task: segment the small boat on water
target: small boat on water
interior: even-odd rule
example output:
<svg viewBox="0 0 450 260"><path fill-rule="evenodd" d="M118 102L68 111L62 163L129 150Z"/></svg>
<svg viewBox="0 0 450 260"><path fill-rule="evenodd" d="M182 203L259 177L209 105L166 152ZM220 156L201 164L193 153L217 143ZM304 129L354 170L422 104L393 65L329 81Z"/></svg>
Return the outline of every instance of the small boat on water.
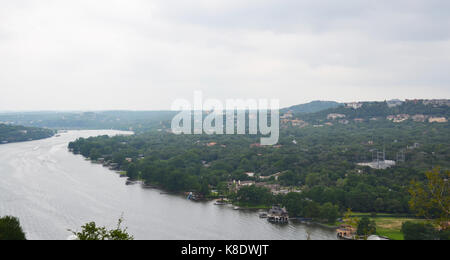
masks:
<svg viewBox="0 0 450 260"><path fill-rule="evenodd" d="M259 218L268 218L268 214L266 213L260 213L259 216Z"/></svg>
<svg viewBox="0 0 450 260"><path fill-rule="evenodd" d="M222 205L226 205L228 204L224 201L217 201L213 204L215 205L222 206Z"/></svg>
<svg viewBox="0 0 450 260"><path fill-rule="evenodd" d="M235 210L240 210L242 208L235 206L237 207L232 208Z"/></svg>

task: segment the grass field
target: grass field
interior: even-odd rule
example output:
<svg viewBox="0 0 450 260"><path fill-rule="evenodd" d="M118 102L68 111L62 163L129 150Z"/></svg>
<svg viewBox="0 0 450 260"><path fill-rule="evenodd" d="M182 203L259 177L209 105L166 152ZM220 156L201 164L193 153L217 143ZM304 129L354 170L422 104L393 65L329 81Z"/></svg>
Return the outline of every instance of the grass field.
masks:
<svg viewBox="0 0 450 260"><path fill-rule="evenodd" d="M416 222L424 222L425 220L415 218L401 217L396 217L391 214L381 214L371 219L375 221L377 228L377 235L381 236L386 237L392 240L404 240L404 236L401 232L402 224L407 221ZM357 217L361 217L366 216L370 217L370 214L360 213L354 213L353 216Z"/></svg>

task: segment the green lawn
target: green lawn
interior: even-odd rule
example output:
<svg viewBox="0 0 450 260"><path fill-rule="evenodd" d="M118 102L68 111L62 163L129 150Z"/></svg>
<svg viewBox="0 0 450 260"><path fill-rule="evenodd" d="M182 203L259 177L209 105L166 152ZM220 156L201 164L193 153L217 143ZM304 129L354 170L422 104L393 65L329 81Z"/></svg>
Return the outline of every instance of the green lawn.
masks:
<svg viewBox="0 0 450 260"><path fill-rule="evenodd" d="M404 236L401 232L400 230L386 229L381 228L377 228L377 235L379 236L386 237L392 240L404 240Z"/></svg>
<svg viewBox="0 0 450 260"><path fill-rule="evenodd" d="M404 236L401 232L401 228L404 222L410 221L413 222L422 222L426 221L422 219L403 217L396 217L392 214L380 214L376 218L370 218L375 221L377 228L377 235L381 236L386 237L392 240L404 240ZM359 217L370 216L370 213L355 213L351 216Z"/></svg>

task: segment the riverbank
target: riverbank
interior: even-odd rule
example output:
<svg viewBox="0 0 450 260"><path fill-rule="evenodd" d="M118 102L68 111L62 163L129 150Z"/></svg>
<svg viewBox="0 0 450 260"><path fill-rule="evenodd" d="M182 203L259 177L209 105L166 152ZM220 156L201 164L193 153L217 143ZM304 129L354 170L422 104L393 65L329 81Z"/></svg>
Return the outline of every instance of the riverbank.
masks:
<svg viewBox="0 0 450 260"><path fill-rule="evenodd" d="M402 224L407 221L417 221L417 219L406 216L398 216L391 214L379 214L373 218L377 225L377 236L384 237L394 240L403 240L404 238L401 229ZM157 183L145 184L143 180L131 181L127 181L127 185L134 184L139 184L144 188L148 188L160 190L160 194L174 195L186 198L189 197L190 191L181 191L177 192L169 191ZM253 205L227 199L227 204L237 210L260 211L267 211L272 207L269 205ZM312 220L308 221L299 221L299 223L317 226L324 229L330 230L334 232L339 226L341 223L337 222L332 224L319 222ZM218 195L217 193L212 193L207 196L201 196L198 194L193 193L193 201L202 202L207 202L217 200L224 197ZM353 216L360 218L366 216L370 217L371 213L354 213ZM127 175L126 171L117 171L121 177L126 177ZM94 163L99 163L94 161L90 160ZM296 222L295 218L291 219Z"/></svg>
<svg viewBox="0 0 450 260"><path fill-rule="evenodd" d="M11 144L29 142L42 140L50 138L55 137L58 131L51 130L49 129L31 128L19 126L14 126L4 125L0 124L0 145L4 145ZM5 129L8 127L14 129L13 131Z"/></svg>

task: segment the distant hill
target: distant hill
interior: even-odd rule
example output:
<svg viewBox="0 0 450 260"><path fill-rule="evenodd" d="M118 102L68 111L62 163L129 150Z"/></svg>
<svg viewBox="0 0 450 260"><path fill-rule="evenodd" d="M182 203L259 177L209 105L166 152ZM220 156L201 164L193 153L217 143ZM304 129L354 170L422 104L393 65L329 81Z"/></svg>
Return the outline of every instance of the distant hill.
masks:
<svg viewBox="0 0 450 260"><path fill-rule="evenodd" d="M54 135L54 131L49 129L38 128L32 127L16 126L14 125L0 124L0 144L4 144L8 143L28 141L41 139L48 138Z"/></svg>
<svg viewBox="0 0 450 260"><path fill-rule="evenodd" d="M333 108L323 110L318 112L307 114L306 115L298 113L298 116L307 121L323 122L331 119L354 120L366 120L386 119L395 122L412 121L421 122L437 120L447 120L450 116L450 100L406 100L408 101L390 100L392 101L378 102L361 102L349 103Z"/></svg>
<svg viewBox="0 0 450 260"><path fill-rule="evenodd" d="M57 129L105 129L132 130L136 132L142 132L159 126L161 121L169 121L177 112L169 111L99 111L97 112L34 112L0 113L0 122L5 122L14 125L21 125L29 127L33 127Z"/></svg>
<svg viewBox="0 0 450 260"><path fill-rule="evenodd" d="M312 101L312 102L304 104L297 105L283 109L282 108L282 112L286 112L291 111L294 113L305 113L303 114L310 113L314 113L333 108L337 108L337 107L341 106L341 104L337 102L333 101Z"/></svg>

